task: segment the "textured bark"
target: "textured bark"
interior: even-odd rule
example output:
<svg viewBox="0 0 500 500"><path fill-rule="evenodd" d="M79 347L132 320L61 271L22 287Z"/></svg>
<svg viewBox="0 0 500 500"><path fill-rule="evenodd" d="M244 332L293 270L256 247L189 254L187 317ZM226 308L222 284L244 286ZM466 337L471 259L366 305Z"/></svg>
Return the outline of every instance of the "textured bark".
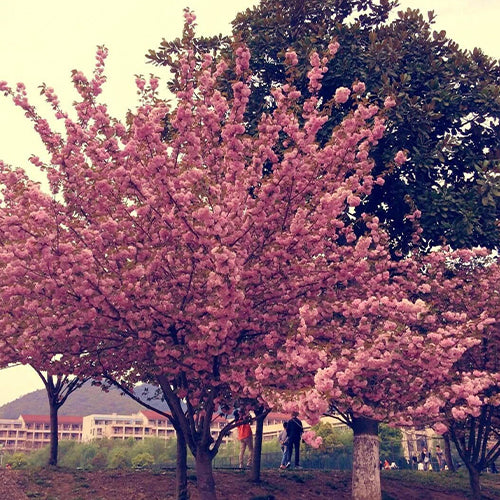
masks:
<svg viewBox="0 0 500 500"><path fill-rule="evenodd" d="M352 423L352 427L354 434L353 459L352 486L352 496L353 500L381 500L381 489L379 459L379 448L380 444L378 434L378 422L370 419L362 418L353 418Z"/></svg>
<svg viewBox="0 0 500 500"><path fill-rule="evenodd" d="M473 467L468 467L469 475L469 480L471 492L473 500L479 500L483 497L481 496L480 477L480 473Z"/></svg>
<svg viewBox="0 0 500 500"><path fill-rule="evenodd" d="M48 464L52 466L56 466L58 462L58 409L59 409L58 405L54 403L53 399L49 396L50 425L50 452Z"/></svg>
<svg viewBox="0 0 500 500"><path fill-rule="evenodd" d="M456 472L456 469L453 460L451 452L451 448L450 437L448 433L447 433L443 435L444 443L444 449L446 461L449 471Z"/></svg>
<svg viewBox="0 0 500 500"><path fill-rule="evenodd" d="M195 458L197 481L197 489L201 500L217 500L215 485L212 468L212 459L209 452L200 448Z"/></svg>
<svg viewBox="0 0 500 500"><path fill-rule="evenodd" d="M184 435L178 429L176 434L177 440L177 453L176 476L176 494L177 500L188 500L189 497L187 479L187 447Z"/></svg>
<svg viewBox="0 0 500 500"><path fill-rule="evenodd" d="M252 466L252 481L258 483L261 479L260 475L261 473L261 459L262 447L263 433L264 419L269 412L268 411L257 414L256 425L256 429L254 443L254 452Z"/></svg>

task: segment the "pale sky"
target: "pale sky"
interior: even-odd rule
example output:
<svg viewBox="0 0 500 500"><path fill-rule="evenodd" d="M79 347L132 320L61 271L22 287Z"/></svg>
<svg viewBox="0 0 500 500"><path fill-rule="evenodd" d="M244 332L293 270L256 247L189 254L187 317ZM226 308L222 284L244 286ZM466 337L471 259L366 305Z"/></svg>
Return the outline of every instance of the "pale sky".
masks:
<svg viewBox="0 0 500 500"><path fill-rule="evenodd" d="M40 103L38 86L43 83L53 87L63 103L69 106L76 96L70 82L71 69L78 69L89 75L93 68L96 45L105 45L109 50L106 73L108 78L102 97L114 115L121 119L127 109L135 106L136 90L133 75L154 73L166 77L165 70L146 64L144 55L150 48L157 48L162 38L171 39L180 36L183 20L182 9L188 5L197 14L198 34L230 33L230 23L236 13L256 4L258 0L87 0L80 2L69 0L26 0L19 2L0 0L3 4L0 20L0 80L6 80L11 84L21 81L26 84L35 104ZM442 29L464 49L479 47L488 55L500 59L500 0L400 0L400 9L419 8L423 13L433 9L437 15L435 29ZM15 166L25 166L31 153L44 157L41 143L20 110L0 94L0 159ZM31 391L43 388L42 382L30 367L15 367L0 370L0 406Z"/></svg>

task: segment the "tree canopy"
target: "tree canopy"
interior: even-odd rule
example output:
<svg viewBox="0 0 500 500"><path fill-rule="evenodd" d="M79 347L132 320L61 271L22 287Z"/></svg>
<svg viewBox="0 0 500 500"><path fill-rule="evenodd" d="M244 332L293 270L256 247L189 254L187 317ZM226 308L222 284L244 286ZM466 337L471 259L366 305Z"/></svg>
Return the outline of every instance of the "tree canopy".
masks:
<svg viewBox="0 0 500 500"><path fill-rule="evenodd" d="M477 49L471 53L463 50L443 32L433 32L433 12L427 19L417 10L400 11L394 20L388 21L390 13L394 16L397 1L370 1L262 0L258 5L239 14L233 22L233 35L247 44L251 52L252 94L247 113L248 127L251 131L260 117L273 103L266 98L271 87L285 81L287 72L281 57L291 47L298 55L298 87L306 97L309 51L325 49L330 39L336 39L341 47L336 58L329 62L320 95L322 105L326 105L338 87L347 86L357 79L366 83L368 94L374 103L380 103L391 93L398 104L388 116L388 132L372 153L376 162L375 173L385 173L385 185L376 187L358 212L366 211L377 216L390 232L393 247L406 252L411 244L412 227L404 216L415 208L422 210L422 245L429 247L446 243L455 248L479 246L498 249L500 236L498 222L500 189L498 176L500 156L500 69L498 63ZM156 64L164 64L176 44L164 40L157 51L149 51L148 58ZM408 150L408 160L401 168L391 169L387 162L400 149ZM221 37L202 43L227 52L228 46ZM339 123L344 110L331 108L330 128ZM328 126L321 130L328 137Z"/></svg>
<svg viewBox="0 0 500 500"><path fill-rule="evenodd" d="M248 380L264 355L295 336L304 304L344 281L367 260L380 254L378 247L358 238L349 215L382 179L372 175L373 163L368 153L384 134L385 110L366 101L363 83L338 89L331 106L342 104L349 95L355 103L327 140L318 143L316 136L328 119L318 106L321 83L329 58L311 53L308 96L304 101L292 81L273 91L274 109L261 117L255 134L248 135L244 124L251 91L250 53L244 45L236 46L234 67L196 49L194 33L194 15L187 10L183 44L175 65L178 91L172 107L158 92L158 79L136 78L142 101L124 124L110 116L105 105L97 100L105 81L104 62L108 51L100 47L92 80L75 70L72 82L82 98L74 104L76 119L60 108L55 92L44 86L41 91L64 126L64 134L56 133L30 103L23 86L0 85L33 122L52 157L48 165L33 157L32 162L46 171L52 193L45 193L20 170L0 163L2 202L0 213L2 333L23 356L41 362L57 358L77 375L97 376L99 372L130 383L155 380L161 386L180 437L184 439L195 458L200 493L206 498L215 498L211 462L232 422L216 438L210 434L210 422L222 404L234 408L242 398L261 397ZM368 216L358 223L375 239L378 228ZM231 78L231 94L223 95L216 83L223 78ZM293 50L284 57L291 69L298 63ZM393 164L403 163L405 154L397 153ZM339 47L334 42L328 48L330 58Z"/></svg>
<svg viewBox="0 0 500 500"><path fill-rule="evenodd" d="M51 193L46 193L22 171L0 162L0 333L15 354L39 367L52 362L76 375L111 378L132 386L141 381L160 385L179 440L194 455L200 495L208 500L216 498L211 463L226 433L235 426L229 411L251 400L288 402L316 416L327 408L335 408L353 426L355 463L352 489L369 500L380 497L377 426L380 421L412 422L426 410L440 410L433 393L444 388L463 354L481 343L482 315L461 311L457 297L438 281L446 254L417 251L419 232L425 247L433 242L423 211L415 210L409 215L394 208L422 204L417 195L424 163L418 159L419 136L433 113L431 105L420 127L414 127L416 111L423 101L418 91L429 83L425 76L413 92L418 73L435 59L416 63L410 78L391 75L384 56L366 77L383 72L379 88L361 81L356 70L345 84L332 77L339 44L334 40L308 53L306 69L304 47L280 49L286 81L267 90L264 99L256 98L264 87L264 73L252 70L252 54L240 39L222 59L204 50L212 42L195 38L195 15L186 9L183 39L165 46L175 99L170 103L159 91L159 79L136 77L141 100L123 122L111 116L99 98L105 79L106 48L99 47L93 78L74 70L73 83L81 98L74 105L74 117L62 109L52 88L41 88L64 132L56 132L31 104L22 83L13 88L0 81L0 91L11 97L33 123L52 157L46 165L34 156L31 163L46 171ZM483 155L492 154L488 134L496 118L483 122L468 109L466 125L461 114L453 134L444 125L431 150L460 157L470 129L480 131ZM360 10L359 22L346 28L373 57L392 46L378 39L386 13L388 1L374 18L362 13L375 2L350 2ZM480 185L478 177L463 166L454 170L454 161L435 161L425 197L474 179L473 188ZM210 424L221 408L228 408L220 434L212 437ZM424 42L415 58L445 39L422 33ZM411 11L399 19L408 30L410 21L420 22L422 17ZM393 54L400 63L414 49L398 47ZM316 19L297 3L290 4L290 12ZM380 196L388 182L395 201ZM440 112L431 120L433 132L442 117ZM401 45L400 32L390 40ZM440 62L445 65L452 53L447 52ZM422 229L414 224L422 212ZM422 362L433 367L422 374ZM402 140L386 137L387 130ZM338 19L347 19L349 8Z"/></svg>

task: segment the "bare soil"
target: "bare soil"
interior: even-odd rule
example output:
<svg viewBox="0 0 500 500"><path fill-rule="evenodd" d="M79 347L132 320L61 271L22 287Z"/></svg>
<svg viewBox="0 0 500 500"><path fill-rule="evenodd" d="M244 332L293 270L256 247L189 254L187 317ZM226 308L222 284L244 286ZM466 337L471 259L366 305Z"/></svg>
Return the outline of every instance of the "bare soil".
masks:
<svg viewBox="0 0 500 500"><path fill-rule="evenodd" d="M80 471L54 468L31 470L12 470L0 469L0 499L13 500L39 499L44 500L156 500L175 499L175 480L174 473L170 471L165 472L108 470L102 471ZM258 484L250 482L250 471L214 471L218 495L221 500L309 500L323 499L346 500L351 499L350 482L350 473L340 471L267 471L262 471L262 481ZM464 500L468 498L465 492L446 490L437 484L431 486L402 480L395 474L388 476L382 473L382 487L384 500L408 500L425 498L427 500ZM490 484L484 498L492 500L500 498L500 485L496 482ZM190 495L191 500L201 500L197 493L194 475L189 481Z"/></svg>

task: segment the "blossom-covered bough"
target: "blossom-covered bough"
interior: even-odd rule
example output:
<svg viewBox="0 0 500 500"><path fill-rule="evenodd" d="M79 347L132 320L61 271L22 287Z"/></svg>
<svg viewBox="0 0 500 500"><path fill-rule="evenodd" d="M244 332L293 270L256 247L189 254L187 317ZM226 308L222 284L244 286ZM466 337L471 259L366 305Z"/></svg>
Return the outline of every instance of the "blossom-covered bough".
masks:
<svg viewBox="0 0 500 500"><path fill-rule="evenodd" d="M459 313L460 304L437 302L437 298L445 302L450 298L441 285L440 276L426 271L432 268L444 272L443 252L420 255L417 250L409 257L396 260L391 257L387 237L381 230L376 219L366 217L368 232L356 240L355 249L350 255L343 246L342 260L333 261L337 270L345 266L345 272L336 276L341 279L324 288L300 308L300 323L294 334L290 336L276 356L269 356L258 371L258 382L262 392L269 394L269 401L281 406L298 408L313 423L322 415L331 415L349 425L354 431L353 495L357 498L376 498L380 495L378 424L382 421L402 426L431 425L439 421L442 405L436 405L436 392L450 387L450 375L457 372L456 365L463 355L479 343L478 327L482 318ZM277 372L277 366L283 367L283 379L269 376ZM282 392L276 399L276 389Z"/></svg>
<svg viewBox="0 0 500 500"><path fill-rule="evenodd" d="M432 287L428 291L426 299L436 311L442 312L441 316L443 323L458 318L469 318L467 336L476 339L476 344L465 352L450 370L442 374L445 382L436 387L424 411L433 417L431 421L437 431L450 437L468 471L473 498L481 499L480 478L481 473L491 467L500 456L500 368L499 364L500 330L499 316L500 306L500 293L498 286L500 279L500 271L497 254L481 249L453 251L446 248L432 257L434 262L428 262L425 275L432 279ZM446 348L454 348L449 340Z"/></svg>
<svg viewBox="0 0 500 500"><path fill-rule="evenodd" d="M498 436L499 388L498 353L498 265L496 256L485 249L464 250L438 249L429 253L419 253L417 247L408 258L397 260L391 258L382 232L365 236L365 247L373 249L364 264L335 287L324 291L301 309L301 325L275 358L269 357L258 372L262 392L268 391L270 401L284 406L297 408L313 422L322 415L330 415L349 425L354 432L353 494L358 498L373 498L378 496L378 423L385 422L401 426L428 426L441 433L449 431L460 455L470 472L472 492L479 498L479 474L500 455ZM275 365L284 365L295 382L293 388L283 379L268 380L269 374L276 372ZM276 386L282 391L276 399ZM373 219L368 225L373 229Z"/></svg>
<svg viewBox="0 0 500 500"><path fill-rule="evenodd" d="M245 111L249 96L249 53L243 45L236 48L231 96L218 90L218 79L228 78L228 64L195 51L193 14L187 10L182 51L175 63L176 97L171 106L159 95L157 78L137 80L142 102L123 123L110 116L105 105L97 101L104 81L105 49L99 48L93 79L74 71L72 80L81 97L75 105L76 119L63 112L53 91L45 86L42 91L66 131L57 134L28 101L23 87L0 83L0 90L11 96L33 122L51 156L47 166L34 156L31 161L46 173L51 192L46 194L21 171L1 163L2 203L0 213L0 294L2 331L25 357L58 356L77 375L110 377L131 387L142 380L160 385L179 438L195 457L198 488L202 499L216 499L211 463L223 439L235 424L230 419L218 436L212 436L209 425L221 406L232 408L243 399L270 400L270 393L291 393L296 404L302 398L309 414L325 411L324 401L339 401L337 407L368 425L395 413L401 380L415 376L427 331L451 339L461 325L439 328L425 302L408 295L409 273L391 260L386 236L374 217L353 221L351 207L358 206L381 179L372 177L369 153L384 132L383 112L363 99L364 85L357 81L351 89L340 88L331 105L343 104L347 96L356 104L324 144L315 139L328 117L318 111L318 93L326 65L339 46L332 42L329 56L311 55L309 95L302 104L292 81L272 92L270 112L263 116L254 135L246 134ZM452 355L437 350L443 370L467 347L459 343ZM429 376L413 379L413 394L430 388ZM354 487L362 495L381 488L371 473L376 489ZM285 56L291 67L297 62L292 51ZM405 160L402 152L395 159L396 164Z"/></svg>

